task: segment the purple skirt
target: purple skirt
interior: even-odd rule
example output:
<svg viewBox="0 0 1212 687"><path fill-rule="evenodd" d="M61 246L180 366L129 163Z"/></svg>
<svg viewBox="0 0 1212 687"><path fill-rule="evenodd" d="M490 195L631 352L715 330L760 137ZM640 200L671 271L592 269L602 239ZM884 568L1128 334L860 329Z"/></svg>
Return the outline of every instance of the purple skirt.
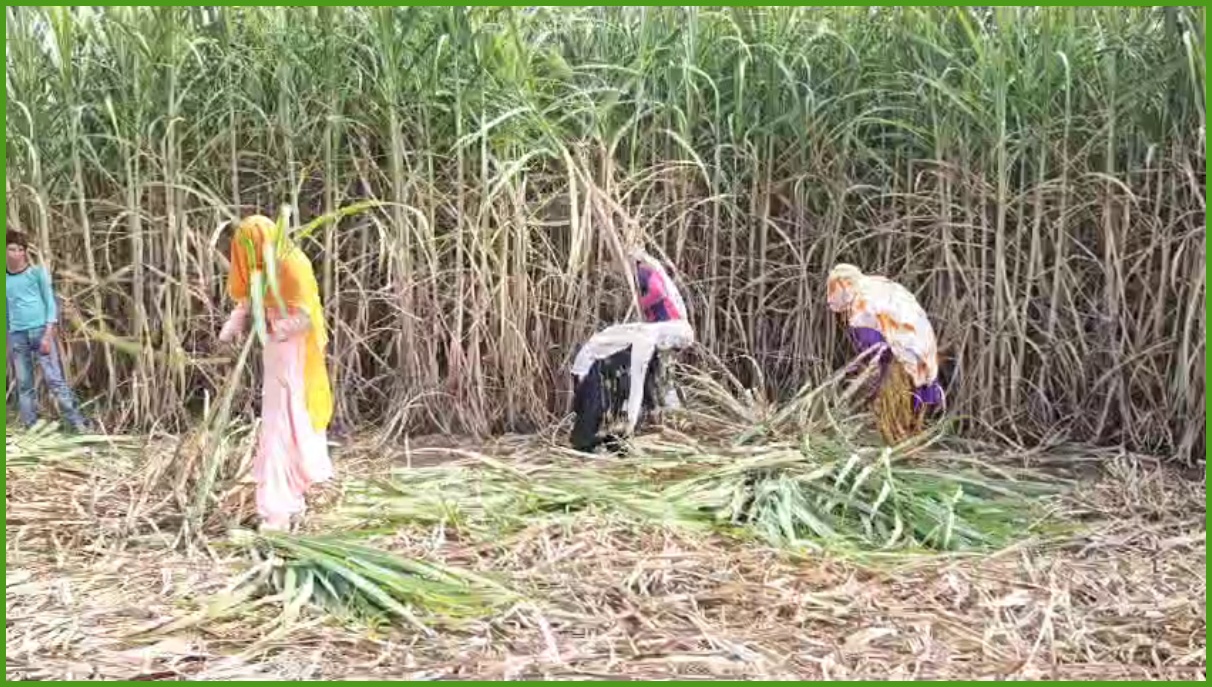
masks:
<svg viewBox="0 0 1212 687"><path fill-rule="evenodd" d="M944 393L936 379L929 384L915 388L912 393L913 408L914 412L919 412L923 405L936 406L942 405L944 401ZM863 327L851 327L848 333L858 353L862 353L872 347L886 342L880 331L871 328ZM893 356L891 350L885 349L880 356L880 372L875 385L876 392L882 384L889 364L893 362Z"/></svg>

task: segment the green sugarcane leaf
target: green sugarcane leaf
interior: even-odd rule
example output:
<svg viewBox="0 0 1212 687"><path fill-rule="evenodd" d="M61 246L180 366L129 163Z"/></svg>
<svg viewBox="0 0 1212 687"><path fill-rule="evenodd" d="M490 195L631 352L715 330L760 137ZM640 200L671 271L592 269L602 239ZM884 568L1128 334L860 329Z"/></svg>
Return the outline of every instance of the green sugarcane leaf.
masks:
<svg viewBox="0 0 1212 687"><path fill-rule="evenodd" d="M338 221L347 217L356 215L378 207L386 205L386 202L370 200L354 203L317 217L301 227L292 237L297 242L309 237L319 228L329 223Z"/></svg>
<svg viewBox="0 0 1212 687"><path fill-rule="evenodd" d="M285 302L282 297L278 275L278 247L271 242L266 242L264 247L265 277L269 291L281 317L285 318L288 314Z"/></svg>
<svg viewBox="0 0 1212 687"><path fill-rule="evenodd" d="M260 343L264 346L268 341L268 332L265 311L264 284L263 274L259 271L254 271L250 278L250 297L254 331Z"/></svg>

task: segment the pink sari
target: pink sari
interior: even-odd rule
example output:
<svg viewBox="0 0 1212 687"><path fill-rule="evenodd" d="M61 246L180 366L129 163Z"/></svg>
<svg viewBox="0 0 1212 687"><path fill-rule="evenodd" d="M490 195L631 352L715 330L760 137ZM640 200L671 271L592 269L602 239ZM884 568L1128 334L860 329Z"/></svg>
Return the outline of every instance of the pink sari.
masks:
<svg viewBox="0 0 1212 687"><path fill-rule="evenodd" d="M288 315L292 322L282 323L278 313L271 310L266 317L270 333L263 348L262 421L252 475L256 484L256 505L264 526L269 529L288 529L292 516L301 514L306 510L305 495L313 484L325 482L333 477L333 467L328 451L326 432L315 428L308 414L304 390L304 369L306 328L298 326L301 311L294 309ZM229 340L246 326L249 306L242 305L233 312L220 337ZM274 333L275 329L288 333L281 341Z"/></svg>
<svg viewBox="0 0 1212 687"><path fill-rule="evenodd" d="M257 484L256 501L259 513L269 527L287 527L292 516L305 512L304 496L312 484L328 481L333 475L333 467L328 452L326 433L313 427L306 407L303 381L305 332L294 332L281 342L271 332L277 313L271 313L268 318L271 331L263 350L262 423L257 454L253 466L253 475Z"/></svg>

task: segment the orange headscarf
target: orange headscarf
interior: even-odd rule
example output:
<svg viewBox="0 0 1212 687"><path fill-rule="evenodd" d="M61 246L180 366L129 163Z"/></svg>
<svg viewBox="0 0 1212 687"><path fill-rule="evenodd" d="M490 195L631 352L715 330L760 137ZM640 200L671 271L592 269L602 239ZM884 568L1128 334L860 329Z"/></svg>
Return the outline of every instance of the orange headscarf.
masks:
<svg viewBox="0 0 1212 687"><path fill-rule="evenodd" d="M228 282L228 293L236 302L247 303L250 299L251 274L265 269L265 247L272 244L280 303L267 287L264 301L267 307L277 308L283 306L300 310L309 317L311 324L305 338L304 380L305 402L313 426L320 430L327 428L333 412L333 399L324 358L324 350L328 342L317 281L311 263L298 247L279 233L277 225L264 215L254 215L241 220L231 243L231 266Z"/></svg>

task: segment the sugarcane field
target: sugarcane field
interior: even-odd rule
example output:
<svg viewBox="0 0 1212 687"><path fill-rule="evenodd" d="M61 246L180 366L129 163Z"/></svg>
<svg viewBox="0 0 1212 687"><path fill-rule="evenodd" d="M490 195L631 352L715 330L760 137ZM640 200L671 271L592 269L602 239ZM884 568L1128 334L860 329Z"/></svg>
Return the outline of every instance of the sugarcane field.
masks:
<svg viewBox="0 0 1212 687"><path fill-rule="evenodd" d="M497 7L7 6L6 10L6 680L1204 680L1206 672L1206 144L1204 7Z"/></svg>

